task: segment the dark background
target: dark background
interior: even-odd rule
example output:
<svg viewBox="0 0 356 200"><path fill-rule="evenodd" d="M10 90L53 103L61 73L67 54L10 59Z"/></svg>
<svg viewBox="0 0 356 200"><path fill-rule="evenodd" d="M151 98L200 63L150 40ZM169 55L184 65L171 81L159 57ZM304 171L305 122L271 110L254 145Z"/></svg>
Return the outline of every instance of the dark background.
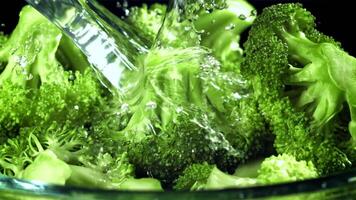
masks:
<svg viewBox="0 0 356 200"><path fill-rule="evenodd" d="M277 3L295 2L299 2L301 3L316 16L319 30L328 35L333 36L336 40L341 42L344 49L354 56L356 56L356 32L355 28L356 12L352 4L353 1L347 0L341 0L337 1L331 0L249 0L250 3L256 7L260 14L261 9L269 5ZM18 14L23 5L26 5L25 0L13 0L9 1L2 1L0 7L0 31L3 31L7 33L11 32L18 19ZM108 8L114 12L119 13L120 9L117 6L117 0L98 0L101 2ZM156 2L164 3L168 1L165 0L127 0L129 6L142 4L144 2L150 4Z"/></svg>

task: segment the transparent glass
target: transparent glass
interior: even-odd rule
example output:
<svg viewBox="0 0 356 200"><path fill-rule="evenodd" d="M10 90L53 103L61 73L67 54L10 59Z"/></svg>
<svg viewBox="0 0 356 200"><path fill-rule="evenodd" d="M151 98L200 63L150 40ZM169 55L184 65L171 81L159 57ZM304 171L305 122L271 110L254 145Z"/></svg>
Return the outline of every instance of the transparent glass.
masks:
<svg viewBox="0 0 356 200"><path fill-rule="evenodd" d="M301 199L305 200L312 199L310 200L356 199L356 168L342 173L326 177L296 182L268 186L252 187L214 191L184 192L176 192L172 191L160 192L144 192L103 190L50 185L37 182L26 181L7 177L0 176L0 200L117 200L121 199L128 200L143 200L147 199L162 200L209 200L224 199L228 200L241 199L262 199L285 200L297 200ZM264 3L262 5L267 5L268 0L257 0ZM13 18L18 14L13 10Z"/></svg>
<svg viewBox="0 0 356 200"><path fill-rule="evenodd" d="M176 192L172 191L160 192L151 192L117 191L90 189L49 185L4 177L0 177L0 199L3 200L119 200L123 199L128 200L201 200L214 200L254 199L289 200L332 200L341 199L343 200L356 198L356 169L354 169L343 173L332 176L321 178L297 182L282 184L268 186L254 187L213 191L187 192Z"/></svg>
<svg viewBox="0 0 356 200"><path fill-rule="evenodd" d="M72 39L79 49L85 54L99 76L100 79L104 85L111 89L111 86L119 90L125 90L120 83L124 76L126 71L134 71L138 69L135 58L147 51L147 47L143 41L120 19L108 11L95 0L63 0L59 1L55 0L25 0L31 5L55 24Z"/></svg>

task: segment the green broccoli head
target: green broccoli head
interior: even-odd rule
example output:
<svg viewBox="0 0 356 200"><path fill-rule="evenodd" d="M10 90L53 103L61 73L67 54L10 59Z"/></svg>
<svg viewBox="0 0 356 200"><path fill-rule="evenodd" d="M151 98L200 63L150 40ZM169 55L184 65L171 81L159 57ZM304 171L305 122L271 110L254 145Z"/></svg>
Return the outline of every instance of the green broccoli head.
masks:
<svg viewBox="0 0 356 200"><path fill-rule="evenodd" d="M152 50L142 61L145 71L142 77L132 77L134 81L140 80L139 85L129 91L123 101L127 106L129 119L126 126L114 137L118 140L127 139L128 153L140 174L148 174L160 179L169 184L181 173L184 168L195 162L206 162L215 164L223 170L231 172L242 159L255 153L260 152L262 143L258 138L265 128L263 120L254 103L249 104L247 99L241 100L237 95L243 95L246 91L244 82L232 73L222 72L217 61L203 50L198 48L188 48L184 49L160 49ZM246 119L237 120L241 117Z"/></svg>
<svg viewBox="0 0 356 200"><path fill-rule="evenodd" d="M177 190L205 190L233 188L238 188L250 186L258 186L289 182L314 178L318 177L319 175L317 170L311 162L301 161L297 161L294 156L292 156L285 154L269 157L263 160L261 164L257 166L258 170L256 171L257 176L251 177L232 175L226 174L213 165L209 165L208 163L197 164L193 164L187 167L175 182L174 189ZM237 167L237 170L241 169L244 165Z"/></svg>
<svg viewBox="0 0 356 200"><path fill-rule="evenodd" d="M243 50L240 46L240 37L243 32L252 25L257 13L253 6L244 0L225 0L209 5L214 5L217 7L211 12L200 12L199 17L196 18L194 22L194 26L201 35L201 45L210 48L215 57L221 61L224 70L229 70L238 71L239 65L242 61L243 54ZM211 10L210 8L205 10Z"/></svg>
<svg viewBox="0 0 356 200"><path fill-rule="evenodd" d="M100 84L83 55L68 38L64 37L60 31L44 17L32 8L26 5L21 12L19 22L12 34L0 48L0 62L4 63L4 69L0 75L0 100L1 104L0 109L1 113L0 122L1 141L11 138L17 135L20 128L46 125L50 127L52 123L65 124L79 127L91 124L94 116L101 112L107 101L104 94L105 90L101 88ZM63 52L65 48L66 53Z"/></svg>
<svg viewBox="0 0 356 200"><path fill-rule="evenodd" d="M14 84L24 87L29 86L37 89L41 83L60 83L64 78L56 76L60 71L59 64L55 57L55 53L60 41L62 34L58 29L45 18L32 8L28 6L21 11L19 23L7 41L0 50L0 61L7 64L0 76L0 85L4 84L4 82L9 81Z"/></svg>
<svg viewBox="0 0 356 200"><path fill-rule="evenodd" d="M139 174L149 174L169 184L181 173L184 168L195 162L206 162L218 165L220 169L232 172L237 164L249 158L261 153L265 146L271 144L264 138L271 138L266 130L264 119L258 110L256 102L251 98L249 89L242 77L232 72L226 72L222 70L218 61L204 50L196 47L180 49L153 49L141 60L145 70L142 77L128 76L127 82L140 81L136 88L129 89L122 103L127 106L129 120L124 128L117 134L116 139L120 141L123 137L128 139L128 152L133 163L138 166ZM158 155L153 157L147 155Z"/></svg>
<svg viewBox="0 0 356 200"><path fill-rule="evenodd" d="M149 6L145 4L139 7L132 7L126 20L131 25L138 30L138 33L143 34L143 37L150 41L152 43L153 43L161 27L166 11L166 5L157 3L150 6Z"/></svg>
<svg viewBox="0 0 356 200"><path fill-rule="evenodd" d="M252 178L244 178L231 175L225 173L218 169L216 166L207 164L206 162L201 164L193 164L187 167L183 172L181 176L176 180L174 188L176 190L215 190L233 188L238 188L257 185L256 179Z"/></svg>
<svg viewBox="0 0 356 200"><path fill-rule="evenodd" d="M334 40L317 31L315 27L314 16L299 4L278 4L264 9L263 13L258 16L249 33L248 39L245 45L246 57L241 69L242 73L251 83L254 89L254 95L259 104L261 110L276 136L275 145L279 153L289 153L299 159L311 160L318 169L324 174L332 173L351 165L344 153L337 148L335 137L333 118L341 109L344 102L348 102L349 90L343 89L344 81L340 83L339 75L348 70L339 67L338 61L350 71L353 67L353 58L343 51ZM348 71L343 77L352 74Z"/></svg>
<svg viewBox="0 0 356 200"><path fill-rule="evenodd" d="M294 156L291 156L287 154L281 154L283 155L273 156L267 158L263 161L259 170L258 171L258 175L257 179L260 184L269 184L276 183L291 182L295 181L308 179L313 178L317 178L319 175L317 170L312 162L301 161L297 161Z"/></svg>

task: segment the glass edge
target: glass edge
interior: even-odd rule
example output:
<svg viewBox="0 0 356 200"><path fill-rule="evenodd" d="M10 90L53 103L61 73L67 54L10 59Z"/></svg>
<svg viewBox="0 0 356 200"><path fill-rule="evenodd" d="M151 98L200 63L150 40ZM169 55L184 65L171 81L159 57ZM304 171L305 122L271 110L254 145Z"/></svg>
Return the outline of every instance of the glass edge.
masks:
<svg viewBox="0 0 356 200"><path fill-rule="evenodd" d="M265 197L273 195L288 195L318 191L322 191L330 189L334 189L339 187L346 186L354 182L356 183L356 168L344 172L329 176L315 179L270 185L227 189L222 190L200 191L166 191L162 192L152 191L131 191L109 190L95 189L79 187L74 187L62 186L46 184L34 181L30 181L6 177L0 177L0 192L22 193L37 196L60 196L69 197L74 195L88 195L92 194L99 195L154 195L152 196L161 195L190 195L199 196L200 194L205 195L216 195L233 193L251 197Z"/></svg>

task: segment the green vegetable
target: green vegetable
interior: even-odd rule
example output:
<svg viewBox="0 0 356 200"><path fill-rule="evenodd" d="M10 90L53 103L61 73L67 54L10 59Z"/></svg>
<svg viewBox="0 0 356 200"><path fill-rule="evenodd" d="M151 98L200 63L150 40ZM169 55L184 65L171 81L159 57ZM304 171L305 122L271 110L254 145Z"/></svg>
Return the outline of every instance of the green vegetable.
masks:
<svg viewBox="0 0 356 200"><path fill-rule="evenodd" d="M242 60L243 50L240 46L240 38L242 33L251 26L256 16L256 9L245 0L226 0L224 1L220 1L224 3L224 9L216 9L211 13L202 12L193 23L197 31L201 31L201 43L202 45L211 49L214 56L220 60L224 69L229 70L233 69L238 70L237 64L238 66Z"/></svg>
<svg viewBox="0 0 356 200"><path fill-rule="evenodd" d="M102 85L84 55L68 37L31 7L25 6L21 12L18 24L10 36L0 33L0 175L67 186L134 191L194 190L214 190L261 186L316 178L349 168L356 162L354 79L355 58L343 51L340 44L316 29L314 16L299 4L279 4L266 8L257 16L253 6L244 0L212 0L202 1L188 0L177 4L181 9L169 12L165 19L166 6L159 4L131 8L125 21L118 21L129 33L134 32L152 48L133 59L139 72L127 71L123 72L122 89L114 94ZM252 25L248 38L243 48L239 43L243 33Z"/></svg>
<svg viewBox="0 0 356 200"><path fill-rule="evenodd" d="M232 188L238 188L252 186L257 186L295 181L309 179L319 177L316 169L312 163L303 161L298 161L292 156L285 154L277 156L272 156L264 160L257 172L257 177L253 178L245 177L241 177L224 173L214 166L206 163L200 164L194 164L186 168L181 176L176 181L174 188L177 190L212 190Z"/></svg>
<svg viewBox="0 0 356 200"><path fill-rule="evenodd" d="M41 152L36 158L33 163L28 166L23 172L21 176L21 178L32 180L41 181L52 184L55 184L64 185L66 181L71 175L71 169L66 163L59 159L57 157L54 153L49 150L48 150Z"/></svg>
<svg viewBox="0 0 356 200"><path fill-rule="evenodd" d="M295 157L287 154L281 154L283 155L273 156L267 158L263 161L259 170L258 169L258 174L257 179L260 184L269 184L278 183L289 182L307 179L315 178L319 176L318 172L313 163L304 161L297 161Z"/></svg>
<svg viewBox="0 0 356 200"><path fill-rule="evenodd" d="M153 43L156 38L158 32L161 27L166 11L166 6L162 4L157 4L157 3L150 6L148 6L145 4L140 7L132 7L128 16L126 20L130 25L136 29L139 34L142 34L142 36Z"/></svg>
<svg viewBox="0 0 356 200"><path fill-rule="evenodd" d="M352 90L347 89L346 85L352 83L352 71L355 65L354 58L350 56L340 48L339 44L330 37L324 35L315 28L314 16L299 4L279 4L264 9L263 13L258 17L252 27L245 45L246 56L241 72L253 85L255 99L259 102L259 106L276 137L274 144L278 153L285 153L295 156L299 160L312 161L316 168L323 174L329 174L347 168L351 164L345 153L340 150L337 145L340 141L336 139L337 132L335 130L338 125L335 120L344 103L346 102L352 110ZM349 125L352 136L352 120Z"/></svg>

